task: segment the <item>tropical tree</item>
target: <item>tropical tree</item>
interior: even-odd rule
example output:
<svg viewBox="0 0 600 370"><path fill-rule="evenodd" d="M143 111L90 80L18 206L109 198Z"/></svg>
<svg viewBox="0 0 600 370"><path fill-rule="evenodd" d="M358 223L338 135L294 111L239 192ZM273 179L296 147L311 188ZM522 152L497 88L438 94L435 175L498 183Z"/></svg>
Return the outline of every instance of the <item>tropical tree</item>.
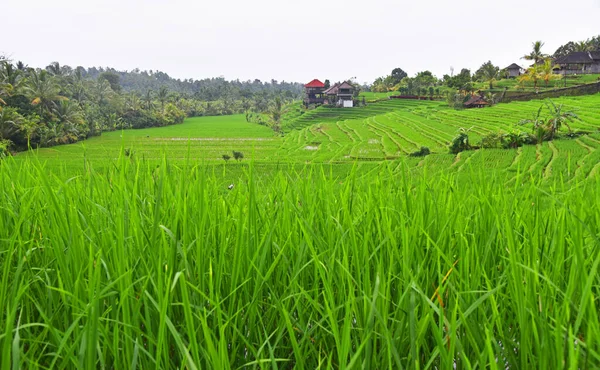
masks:
<svg viewBox="0 0 600 370"><path fill-rule="evenodd" d="M11 63L7 61L3 61L0 65L0 83L9 84L11 87L12 93L18 92L22 87L24 82L24 77L23 79L24 72L14 67Z"/></svg>
<svg viewBox="0 0 600 370"><path fill-rule="evenodd" d="M541 50L544 45L545 44L541 41L537 41L532 44L532 51L528 54L523 56L522 59L533 61L536 64L542 60L548 57L548 55L544 54Z"/></svg>
<svg viewBox="0 0 600 370"><path fill-rule="evenodd" d="M54 110L55 115L59 123L76 127L83 126L84 122L81 110L77 104L73 104L72 101L64 100L59 102L56 106Z"/></svg>
<svg viewBox="0 0 600 370"><path fill-rule="evenodd" d="M489 89L493 89L493 83L496 82L500 75L500 68L496 66L494 66L490 61L482 66L482 77L481 77L483 81L489 84Z"/></svg>
<svg viewBox="0 0 600 370"><path fill-rule="evenodd" d="M169 91L167 87L165 86L161 86L157 94L157 98L161 104L161 111L164 111L164 107L166 102L167 102L169 94Z"/></svg>
<svg viewBox="0 0 600 370"><path fill-rule="evenodd" d="M98 79L94 85L93 90L93 94L96 99L96 103L101 106L106 104L109 101L107 100L115 94L111 87L109 82L105 79Z"/></svg>
<svg viewBox="0 0 600 370"><path fill-rule="evenodd" d="M282 99L280 97L276 97L273 106L269 109L268 113L270 121L270 126L275 133L281 133L281 120L282 116L286 113Z"/></svg>
<svg viewBox="0 0 600 370"><path fill-rule="evenodd" d="M552 80L556 80L561 78L561 76L554 73L554 70L558 67L555 65L553 65L551 60L550 59L546 59L543 64L539 66L538 70L541 81L542 79L545 83L545 86L548 87L548 83Z"/></svg>
<svg viewBox="0 0 600 370"><path fill-rule="evenodd" d="M153 97L152 90L147 90L141 99L144 104L146 110L151 110L153 106Z"/></svg>
<svg viewBox="0 0 600 370"><path fill-rule="evenodd" d="M531 119L524 119L519 121L517 125L523 125L532 124L532 132L536 134L537 140L538 142L542 142L546 133L546 123L545 119L541 115L544 106L542 105L532 117Z"/></svg>
<svg viewBox="0 0 600 370"><path fill-rule="evenodd" d="M520 84L527 81L532 81L534 84L534 89L537 89L538 83L539 81L542 77L540 73L540 65L536 64L527 69L527 71L523 75L519 76L518 80Z"/></svg>
<svg viewBox="0 0 600 370"><path fill-rule="evenodd" d="M8 140L13 137L14 134L19 131L19 126L24 118L16 111L16 108L8 107L0 111L0 140Z"/></svg>
<svg viewBox="0 0 600 370"><path fill-rule="evenodd" d="M536 133L538 138L538 142L540 142L545 138L552 140L563 125L567 127L570 134L572 131L569 123L580 119L575 112L569 110L565 110L563 104L556 105L552 100L548 99L543 106L542 104L532 118L519 121L519 125L532 124L534 133ZM542 117L542 112L544 107L546 107L548 111L548 117Z"/></svg>
<svg viewBox="0 0 600 370"><path fill-rule="evenodd" d="M0 112L2 109L2 105L6 105L6 103L2 98L3 96L6 97L10 96L10 92L12 91L12 85L8 84L9 83L0 82Z"/></svg>
<svg viewBox="0 0 600 370"><path fill-rule="evenodd" d="M54 78L44 70L31 70L27 83L26 92L30 97L32 105L39 106L40 112L40 117L44 117L45 111L51 111L55 104L54 101L66 100L67 98L60 95L60 87Z"/></svg>
<svg viewBox="0 0 600 370"><path fill-rule="evenodd" d="M574 111L565 110L563 104L556 105L552 100L548 99L545 103L549 111L549 115L547 119L547 127L550 132L550 139L554 138L555 133L558 132L563 125L567 127L570 134L572 131L569 123L580 119Z"/></svg>
<svg viewBox="0 0 600 370"><path fill-rule="evenodd" d="M573 50L576 52L583 52L594 51L596 50L596 46L593 40L587 39L588 40L578 41L580 42L575 42L573 46Z"/></svg>
<svg viewBox="0 0 600 370"><path fill-rule="evenodd" d="M136 112L140 111L142 108L142 101L137 94L133 93L132 93L127 96L126 101L126 106L129 111Z"/></svg>

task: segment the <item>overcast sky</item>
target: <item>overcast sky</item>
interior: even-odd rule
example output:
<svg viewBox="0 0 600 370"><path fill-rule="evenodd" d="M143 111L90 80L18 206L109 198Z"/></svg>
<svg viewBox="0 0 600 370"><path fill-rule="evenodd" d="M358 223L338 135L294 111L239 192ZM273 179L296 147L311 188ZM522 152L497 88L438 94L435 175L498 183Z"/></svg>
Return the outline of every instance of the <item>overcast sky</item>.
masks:
<svg viewBox="0 0 600 370"><path fill-rule="evenodd" d="M394 67L402 67L410 76L421 70L429 70L440 77L454 67L457 73L463 67L475 69L488 60L504 68L514 62L521 63L520 57L530 51L533 40L544 40L544 52L553 53L557 47L571 40L581 40L600 34L600 0L546 1L503 0L499 1L477 0L434 1L350 0L167 0L0 0L0 9L4 31L0 43L0 52L34 67L42 67L54 61L73 66L109 66L121 70L161 70L176 78L195 78L216 77L306 82L314 78L340 80L356 77L359 82L372 82L376 77L388 74Z"/></svg>

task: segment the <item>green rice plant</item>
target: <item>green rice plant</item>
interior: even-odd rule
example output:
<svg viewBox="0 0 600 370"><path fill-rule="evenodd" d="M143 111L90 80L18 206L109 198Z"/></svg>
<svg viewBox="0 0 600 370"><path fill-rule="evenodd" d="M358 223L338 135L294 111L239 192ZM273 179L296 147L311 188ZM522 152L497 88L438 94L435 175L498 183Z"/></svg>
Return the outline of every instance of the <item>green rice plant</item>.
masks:
<svg viewBox="0 0 600 370"><path fill-rule="evenodd" d="M214 165L201 164L190 154L175 162L165 150L158 160L126 156L121 149L116 159L99 168L87 161L84 171L72 177L67 167L49 168L34 156L0 162L0 286L1 368L320 368L564 368L595 368L600 367L598 301L600 286L600 176L548 184L542 173L507 182L505 172L488 170L487 151L477 152L459 172L446 171L455 157L433 154L419 160L345 165L311 165L243 163Z"/></svg>

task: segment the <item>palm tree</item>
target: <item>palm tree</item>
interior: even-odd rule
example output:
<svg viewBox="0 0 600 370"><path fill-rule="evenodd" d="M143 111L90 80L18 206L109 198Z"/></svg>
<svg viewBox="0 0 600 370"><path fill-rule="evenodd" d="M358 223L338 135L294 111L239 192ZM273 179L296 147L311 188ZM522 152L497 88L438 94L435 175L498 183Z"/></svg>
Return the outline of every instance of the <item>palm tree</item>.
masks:
<svg viewBox="0 0 600 370"><path fill-rule="evenodd" d="M138 112L142 107L142 101L137 94L131 93L133 94L128 95L126 102L127 109L130 111L134 112Z"/></svg>
<svg viewBox="0 0 600 370"><path fill-rule="evenodd" d="M562 77L561 76L554 73L554 70L558 67L555 65L553 65L550 59L546 59L543 64L539 66L538 70L540 77L541 80L545 81L545 86L548 87L548 82L552 80L560 79Z"/></svg>
<svg viewBox="0 0 600 370"><path fill-rule="evenodd" d="M500 73L499 67L497 67L490 63L486 63L483 67L483 78L485 82L489 83L489 89L493 89L493 83L496 82L499 77Z"/></svg>
<svg viewBox="0 0 600 370"><path fill-rule="evenodd" d="M592 40L588 39L586 40L574 43L574 51L577 52L584 52L593 51L595 50L595 46Z"/></svg>
<svg viewBox="0 0 600 370"><path fill-rule="evenodd" d="M164 113L164 106L168 98L169 91L167 87L165 86L161 86L157 94L157 99L160 101L161 105L161 109Z"/></svg>
<svg viewBox="0 0 600 370"><path fill-rule="evenodd" d="M114 94L114 92L111 87L109 82L105 79L98 79L94 85L93 91L93 95L96 97L98 105L103 105L107 102L105 101Z"/></svg>
<svg viewBox="0 0 600 370"><path fill-rule="evenodd" d="M12 90L12 85L8 84L9 83L0 82L0 111L2 111L2 104L6 105L6 103L2 98L2 96L10 96L10 94Z"/></svg>
<svg viewBox="0 0 600 370"><path fill-rule="evenodd" d="M153 105L153 99L152 92L151 90L147 90L145 94L143 95L142 99L143 103L144 101L145 109L150 110L152 109Z"/></svg>
<svg viewBox="0 0 600 370"><path fill-rule="evenodd" d="M60 88L58 84L51 75L49 75L47 71L43 70L38 71L32 70L27 84L26 91L31 99L31 104L40 106L40 117L44 117L44 109L51 110L55 104L54 101L67 100L67 98L60 95Z"/></svg>
<svg viewBox="0 0 600 370"><path fill-rule="evenodd" d="M19 126L24 118L13 108L9 107L0 111L0 140L9 140L15 133L19 131Z"/></svg>
<svg viewBox="0 0 600 370"><path fill-rule="evenodd" d="M528 54L522 57L523 59L527 60L534 61L534 64L538 64L539 61L548 57L548 55L542 53L541 49L544 45L545 44L541 41L537 41L532 44L533 47L532 51Z"/></svg>
<svg viewBox="0 0 600 370"><path fill-rule="evenodd" d="M0 81L6 84L11 84L13 92L19 91L23 84L24 80L23 76L23 71L20 70L14 67L11 63L7 62L2 62L0 65Z"/></svg>

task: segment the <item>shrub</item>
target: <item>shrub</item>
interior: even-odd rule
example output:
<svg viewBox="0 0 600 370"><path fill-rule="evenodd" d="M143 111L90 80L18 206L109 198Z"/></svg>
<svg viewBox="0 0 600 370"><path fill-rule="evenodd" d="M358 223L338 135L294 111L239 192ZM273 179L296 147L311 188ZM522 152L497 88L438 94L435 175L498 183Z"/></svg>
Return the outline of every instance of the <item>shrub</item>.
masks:
<svg viewBox="0 0 600 370"><path fill-rule="evenodd" d="M10 155L11 153L9 149L12 145L12 143L10 140L4 139L0 139L0 159Z"/></svg>
<svg viewBox="0 0 600 370"><path fill-rule="evenodd" d="M171 125L176 124L183 123L186 117L184 112L172 103L168 103L165 107L161 117L162 118L161 123L163 125Z"/></svg>
<svg viewBox="0 0 600 370"><path fill-rule="evenodd" d="M428 147L424 147L422 146L419 150L409 154L409 156L414 157L422 157L431 154L431 152L429 148Z"/></svg>
<svg viewBox="0 0 600 370"><path fill-rule="evenodd" d="M502 134L498 133L490 133L482 138L481 141L481 147L484 148L490 148L488 149L498 148L500 145L502 137Z"/></svg>
<svg viewBox="0 0 600 370"><path fill-rule="evenodd" d="M472 147L469 142L469 138L466 132L465 131L461 131L453 140L449 148L450 153L455 154L456 154L460 152L472 149Z"/></svg>
<svg viewBox="0 0 600 370"><path fill-rule="evenodd" d="M524 132L512 132L501 135L500 140L501 147L505 149L517 148L526 144L537 144L537 139L532 135L528 134Z"/></svg>
<svg viewBox="0 0 600 370"><path fill-rule="evenodd" d="M238 161L244 158L244 156L242 152L233 151L233 153L234 159L238 160Z"/></svg>
<svg viewBox="0 0 600 370"><path fill-rule="evenodd" d="M230 159L232 158L228 155L226 154L223 154L222 157L226 162Z"/></svg>

